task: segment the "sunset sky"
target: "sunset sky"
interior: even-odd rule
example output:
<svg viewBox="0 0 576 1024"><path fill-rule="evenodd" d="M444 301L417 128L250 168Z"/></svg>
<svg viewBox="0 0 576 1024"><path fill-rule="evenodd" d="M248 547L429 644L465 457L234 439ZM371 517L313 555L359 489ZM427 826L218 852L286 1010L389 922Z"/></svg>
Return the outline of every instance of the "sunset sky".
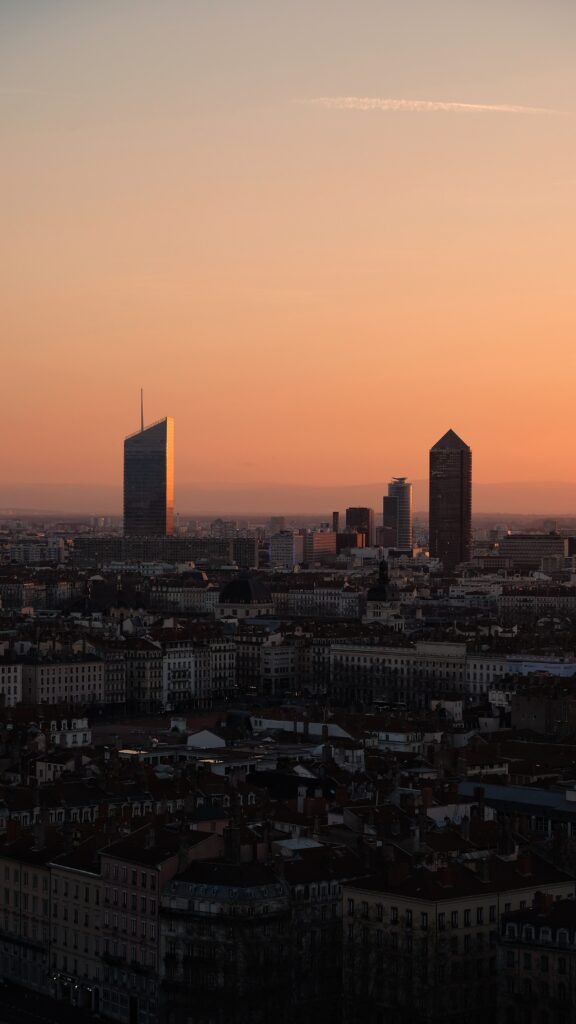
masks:
<svg viewBox="0 0 576 1024"><path fill-rule="evenodd" d="M139 386L145 387L146 420L175 417L176 506L181 512L218 511L257 509L320 511L396 474L425 480L428 448L452 426L473 448L478 508L575 512L576 362L576 2L570 0L121 0L0 0L1 274L0 505L119 512L123 437L139 427Z"/></svg>

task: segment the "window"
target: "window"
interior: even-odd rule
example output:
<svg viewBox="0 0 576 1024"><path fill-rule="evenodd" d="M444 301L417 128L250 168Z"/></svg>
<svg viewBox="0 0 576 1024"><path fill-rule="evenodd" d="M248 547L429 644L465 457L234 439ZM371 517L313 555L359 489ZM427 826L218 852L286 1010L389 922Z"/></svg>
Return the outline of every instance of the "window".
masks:
<svg viewBox="0 0 576 1024"><path fill-rule="evenodd" d="M408 909L406 910L405 923L407 928L411 928L412 926L412 910Z"/></svg>
<svg viewBox="0 0 576 1024"><path fill-rule="evenodd" d="M347 912L349 916L353 915L354 913L354 900L350 898L349 897L347 904Z"/></svg>
<svg viewBox="0 0 576 1024"><path fill-rule="evenodd" d="M395 925L398 921L398 908L396 907L391 907L391 923Z"/></svg>
<svg viewBox="0 0 576 1024"><path fill-rule="evenodd" d="M496 920L496 906L492 904L489 908L489 919L490 923L494 923Z"/></svg>
<svg viewBox="0 0 576 1024"><path fill-rule="evenodd" d="M523 956L523 963L524 969L531 969L531 954L529 953L524 953Z"/></svg>
<svg viewBox="0 0 576 1024"><path fill-rule="evenodd" d="M422 930L427 930L428 928L428 913L426 912L422 912L421 915L421 923L420 925Z"/></svg>
<svg viewBox="0 0 576 1024"><path fill-rule="evenodd" d="M376 916L378 921L382 921L383 919L383 905L381 904L377 904L376 907Z"/></svg>
<svg viewBox="0 0 576 1024"><path fill-rule="evenodd" d="M479 925L483 924L483 909L482 907L478 907L476 913L476 923Z"/></svg>
<svg viewBox="0 0 576 1024"><path fill-rule="evenodd" d="M445 930L445 914L446 913L442 912L438 914L438 927L439 931L441 931Z"/></svg>
<svg viewBox="0 0 576 1024"><path fill-rule="evenodd" d="M540 969L543 973L547 973L549 969L549 959L548 955L542 955L540 958Z"/></svg>
<svg viewBox="0 0 576 1024"><path fill-rule="evenodd" d="M459 916L458 911L452 911L451 914L451 927L453 928L457 928L459 924Z"/></svg>
<svg viewBox="0 0 576 1024"><path fill-rule="evenodd" d="M467 909L464 912L464 927L469 927L470 925L470 911L471 910Z"/></svg>

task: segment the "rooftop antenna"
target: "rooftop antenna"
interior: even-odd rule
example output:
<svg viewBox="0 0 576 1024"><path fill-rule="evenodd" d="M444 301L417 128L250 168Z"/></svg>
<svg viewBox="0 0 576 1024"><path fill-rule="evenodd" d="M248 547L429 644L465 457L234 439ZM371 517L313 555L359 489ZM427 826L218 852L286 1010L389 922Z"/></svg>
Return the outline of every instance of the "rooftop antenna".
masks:
<svg viewBox="0 0 576 1024"><path fill-rule="evenodd" d="M144 414L143 393L143 388L141 388L141 432L145 431L144 430Z"/></svg>

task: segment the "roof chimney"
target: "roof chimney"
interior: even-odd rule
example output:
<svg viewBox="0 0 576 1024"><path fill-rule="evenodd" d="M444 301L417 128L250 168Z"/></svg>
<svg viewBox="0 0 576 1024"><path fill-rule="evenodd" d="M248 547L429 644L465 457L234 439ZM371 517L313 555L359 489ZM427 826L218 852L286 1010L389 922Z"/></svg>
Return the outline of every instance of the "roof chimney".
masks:
<svg viewBox="0 0 576 1024"><path fill-rule="evenodd" d="M155 844L155 828L147 828L144 834L144 848L149 849L153 848Z"/></svg>

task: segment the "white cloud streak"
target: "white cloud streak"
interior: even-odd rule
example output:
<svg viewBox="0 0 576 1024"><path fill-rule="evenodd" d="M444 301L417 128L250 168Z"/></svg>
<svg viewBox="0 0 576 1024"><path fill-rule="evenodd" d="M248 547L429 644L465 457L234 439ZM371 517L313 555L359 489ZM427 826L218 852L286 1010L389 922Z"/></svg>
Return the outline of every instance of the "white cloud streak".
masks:
<svg viewBox="0 0 576 1024"><path fill-rule="evenodd" d="M308 105L325 109L340 110L425 113L432 112L528 114L556 113L550 109L507 104L474 104L454 102L366 97L345 96L343 97L320 97L301 101Z"/></svg>

